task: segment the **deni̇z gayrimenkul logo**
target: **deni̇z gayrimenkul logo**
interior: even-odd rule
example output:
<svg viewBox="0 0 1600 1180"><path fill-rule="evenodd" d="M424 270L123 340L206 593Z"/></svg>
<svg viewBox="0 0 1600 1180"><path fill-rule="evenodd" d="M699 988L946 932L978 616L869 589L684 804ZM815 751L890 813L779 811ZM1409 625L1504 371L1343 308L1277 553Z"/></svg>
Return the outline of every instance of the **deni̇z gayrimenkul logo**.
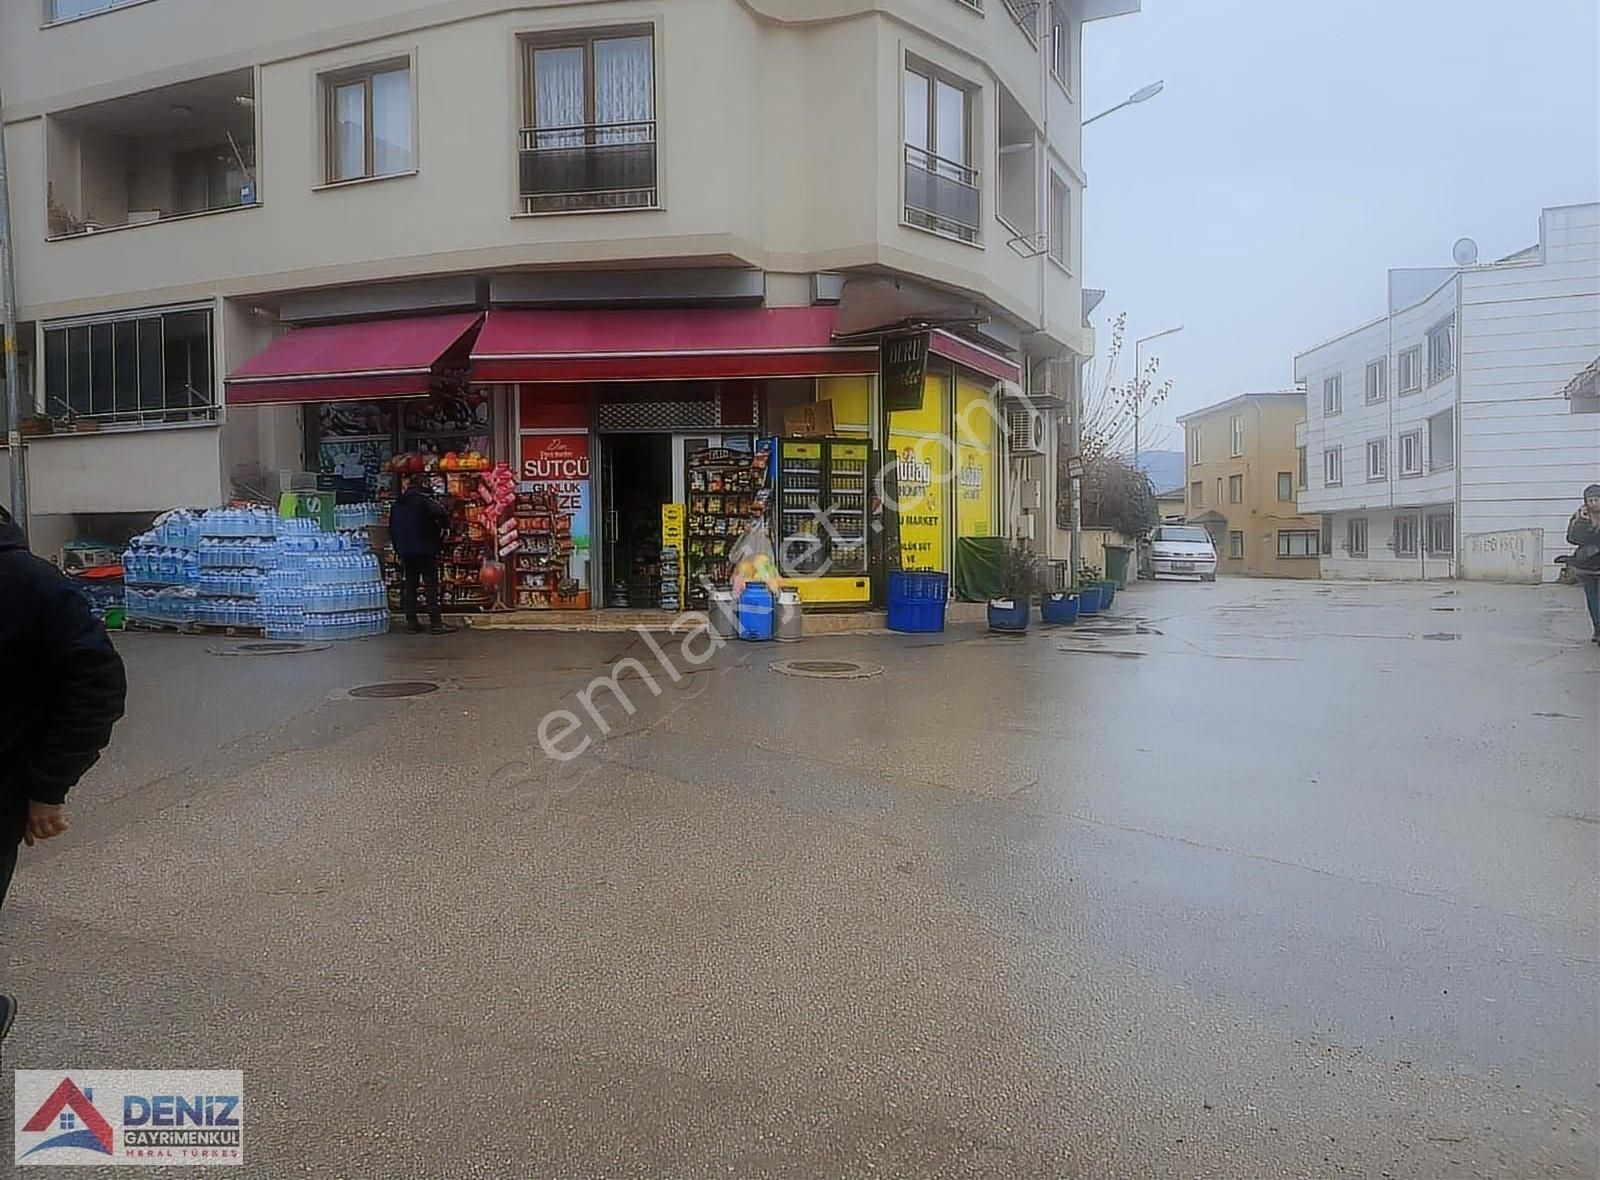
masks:
<svg viewBox="0 0 1600 1180"><path fill-rule="evenodd" d="M21 1070L15 1072L15 1162L19 1165L78 1165L98 1163L156 1166L238 1165L243 1163L243 1080L241 1071L84 1071L65 1074L55 1071Z"/></svg>

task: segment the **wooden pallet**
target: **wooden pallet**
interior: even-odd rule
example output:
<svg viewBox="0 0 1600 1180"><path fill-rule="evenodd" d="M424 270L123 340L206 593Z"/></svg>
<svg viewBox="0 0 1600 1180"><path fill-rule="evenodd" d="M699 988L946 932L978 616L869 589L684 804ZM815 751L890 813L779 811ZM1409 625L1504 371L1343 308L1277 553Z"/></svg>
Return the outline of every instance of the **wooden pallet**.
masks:
<svg viewBox="0 0 1600 1180"><path fill-rule="evenodd" d="M263 638L266 630L261 626L219 625L192 623L180 624L129 618L124 623L124 630L174 633L188 635L208 635L232 638Z"/></svg>

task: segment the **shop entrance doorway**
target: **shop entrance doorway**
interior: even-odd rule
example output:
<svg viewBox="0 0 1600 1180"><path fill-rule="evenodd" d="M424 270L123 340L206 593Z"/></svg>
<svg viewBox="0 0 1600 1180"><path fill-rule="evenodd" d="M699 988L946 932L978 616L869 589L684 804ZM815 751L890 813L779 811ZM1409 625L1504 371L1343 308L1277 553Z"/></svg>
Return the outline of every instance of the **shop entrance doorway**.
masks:
<svg viewBox="0 0 1600 1180"><path fill-rule="evenodd" d="M661 507L673 501L674 485L673 436L664 432L602 435L602 490L606 509L603 522L605 586L601 601L608 607L655 609L660 605Z"/></svg>

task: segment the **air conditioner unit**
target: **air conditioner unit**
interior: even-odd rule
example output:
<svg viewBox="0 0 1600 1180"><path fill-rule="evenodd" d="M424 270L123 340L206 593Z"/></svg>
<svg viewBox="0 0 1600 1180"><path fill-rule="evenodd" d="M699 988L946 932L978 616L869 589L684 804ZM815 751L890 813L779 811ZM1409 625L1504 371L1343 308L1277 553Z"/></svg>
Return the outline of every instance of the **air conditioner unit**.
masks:
<svg viewBox="0 0 1600 1180"><path fill-rule="evenodd" d="M1008 450L1013 457L1043 455L1046 447L1046 425L1043 414L1031 406L1014 405L1007 412Z"/></svg>

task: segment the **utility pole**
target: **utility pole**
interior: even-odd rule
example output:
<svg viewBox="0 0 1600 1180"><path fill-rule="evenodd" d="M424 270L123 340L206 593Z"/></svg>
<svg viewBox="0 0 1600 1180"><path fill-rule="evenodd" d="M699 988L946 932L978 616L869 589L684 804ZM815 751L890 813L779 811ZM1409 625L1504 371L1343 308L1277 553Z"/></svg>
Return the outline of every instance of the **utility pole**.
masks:
<svg viewBox="0 0 1600 1180"><path fill-rule="evenodd" d="M1075 587L1081 582L1083 566L1082 511L1081 502L1082 466L1082 449L1081 422L1083 410L1082 390L1085 364L1081 358L1075 358L1070 400L1068 481L1069 489L1069 522L1071 533L1071 559L1072 583Z"/></svg>
<svg viewBox="0 0 1600 1180"><path fill-rule="evenodd" d="M10 481L10 509L12 517L26 535L28 518L25 454L20 427L22 412L22 393L19 376L16 333L16 306L13 243L5 144L3 107L0 103L0 303L3 307L3 342L6 420Z"/></svg>
<svg viewBox="0 0 1600 1180"><path fill-rule="evenodd" d="M1134 412L1133 431L1133 467L1139 470L1140 444L1140 420L1145 391L1145 381L1142 364L1142 345L1159 338L1175 334L1183 330L1183 324L1136 340L1135 377L1133 389Z"/></svg>

